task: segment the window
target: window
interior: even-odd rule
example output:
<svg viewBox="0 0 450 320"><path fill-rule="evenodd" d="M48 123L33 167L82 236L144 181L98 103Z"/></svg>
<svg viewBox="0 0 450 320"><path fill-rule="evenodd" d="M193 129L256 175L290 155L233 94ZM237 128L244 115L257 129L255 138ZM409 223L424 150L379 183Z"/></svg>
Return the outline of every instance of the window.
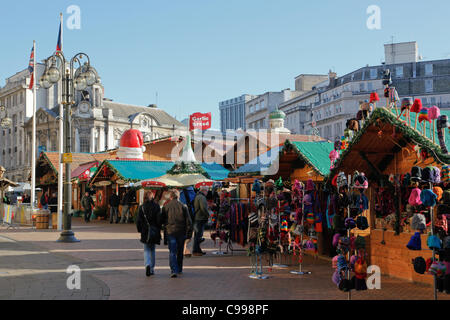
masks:
<svg viewBox="0 0 450 320"><path fill-rule="evenodd" d="M428 79L426 80L425 81L425 92L429 93L432 92L433 92L433 79Z"/></svg>
<svg viewBox="0 0 450 320"><path fill-rule="evenodd" d="M400 66L396 67L396 77L399 78L403 78L404 74L403 76L403 66Z"/></svg>
<svg viewBox="0 0 450 320"><path fill-rule="evenodd" d="M431 104L434 105L436 104L436 98L435 97L431 97Z"/></svg>
<svg viewBox="0 0 450 320"><path fill-rule="evenodd" d="M376 79L377 77L377 69L370 69L370 79Z"/></svg>
<svg viewBox="0 0 450 320"><path fill-rule="evenodd" d="M89 137L80 137L80 152L85 153L89 153L90 151L90 146Z"/></svg>
<svg viewBox="0 0 450 320"><path fill-rule="evenodd" d="M360 90L359 88L360 92L364 92L365 90L365 83L360 83Z"/></svg>
<svg viewBox="0 0 450 320"><path fill-rule="evenodd" d="M373 89L373 84L370 82L368 82L368 90L370 93Z"/></svg>
<svg viewBox="0 0 450 320"><path fill-rule="evenodd" d="M432 76L433 74L433 64L426 64L425 67L425 75L428 76Z"/></svg>

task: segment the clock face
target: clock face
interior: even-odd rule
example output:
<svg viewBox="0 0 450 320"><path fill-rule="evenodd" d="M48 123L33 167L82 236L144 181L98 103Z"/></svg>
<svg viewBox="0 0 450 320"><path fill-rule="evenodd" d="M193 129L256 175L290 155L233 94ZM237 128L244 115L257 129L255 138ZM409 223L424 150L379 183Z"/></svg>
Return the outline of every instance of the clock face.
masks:
<svg viewBox="0 0 450 320"><path fill-rule="evenodd" d="M79 108L79 112L82 113L86 114L89 113L90 109L90 104L87 102L81 102L78 107Z"/></svg>

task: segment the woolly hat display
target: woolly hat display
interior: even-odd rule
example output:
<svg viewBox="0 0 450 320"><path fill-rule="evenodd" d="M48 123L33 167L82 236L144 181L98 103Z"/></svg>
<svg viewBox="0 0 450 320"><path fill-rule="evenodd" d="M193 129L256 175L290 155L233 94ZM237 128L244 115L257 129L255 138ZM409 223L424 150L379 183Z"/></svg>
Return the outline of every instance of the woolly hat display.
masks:
<svg viewBox="0 0 450 320"><path fill-rule="evenodd" d="M364 173L358 174L354 182L354 188L361 189L367 189L368 187L368 182L367 177L365 177Z"/></svg>
<svg viewBox="0 0 450 320"><path fill-rule="evenodd" d="M340 188L348 186L347 178L346 177L344 172L340 172L337 177L337 184L338 188Z"/></svg>
<svg viewBox="0 0 450 320"><path fill-rule="evenodd" d="M426 219L424 215L419 213L417 213L412 217L411 224L411 228L414 230L425 230L426 228Z"/></svg>
<svg viewBox="0 0 450 320"><path fill-rule="evenodd" d="M428 273L432 275L434 275L439 278L445 276L446 272L446 264L442 262L438 262L436 261L432 263L428 270Z"/></svg>
<svg viewBox="0 0 450 320"><path fill-rule="evenodd" d="M340 235L341 234L336 233L333 237L332 243L333 247L337 247L339 243Z"/></svg>
<svg viewBox="0 0 450 320"><path fill-rule="evenodd" d="M338 285L340 284L342 280L341 273L337 270L333 273L332 278L332 280L335 285L336 283L336 286L340 286Z"/></svg>
<svg viewBox="0 0 450 320"><path fill-rule="evenodd" d="M433 168L431 167L427 167L422 170L422 181L425 182L433 182Z"/></svg>
<svg viewBox="0 0 450 320"><path fill-rule="evenodd" d="M450 205L450 190L446 190L445 192L444 190L443 196L443 200L444 204Z"/></svg>
<svg viewBox="0 0 450 320"><path fill-rule="evenodd" d="M315 190L315 186L314 182L310 179L309 179L306 184L306 191L313 191Z"/></svg>
<svg viewBox="0 0 450 320"><path fill-rule="evenodd" d="M412 98L406 98L402 99L401 109L402 111L407 110L409 110L413 104Z"/></svg>
<svg viewBox="0 0 450 320"><path fill-rule="evenodd" d="M441 249L441 242L439 238L435 235L430 235L427 240L427 244L430 249L434 249L438 250Z"/></svg>
<svg viewBox="0 0 450 320"><path fill-rule="evenodd" d="M432 175L432 182L435 184L439 184L441 181L441 173L439 168L437 167L431 167L433 168Z"/></svg>
<svg viewBox="0 0 450 320"><path fill-rule="evenodd" d="M364 216L358 216L356 220L356 222L358 229L363 230L367 230L369 227L368 221L366 217Z"/></svg>
<svg viewBox="0 0 450 320"><path fill-rule="evenodd" d="M370 95L370 103L372 103L380 101L379 96L377 92L372 92Z"/></svg>
<svg viewBox="0 0 450 320"><path fill-rule="evenodd" d="M259 180L255 179L252 187L252 191L257 192L255 193L260 193L261 191L261 182L260 184Z"/></svg>
<svg viewBox="0 0 450 320"><path fill-rule="evenodd" d="M338 257L340 256L336 255L337 256L333 257L332 262L332 267L333 269L337 269Z"/></svg>
<svg viewBox="0 0 450 320"><path fill-rule="evenodd" d="M440 201L441 200L443 195L443 191L441 187L437 186L435 187L433 187L433 194L434 192L437 196L437 201Z"/></svg>
<svg viewBox="0 0 450 320"><path fill-rule="evenodd" d="M437 106L433 106L428 109L428 115L431 120L434 120L439 118L440 114L440 110Z"/></svg>
<svg viewBox="0 0 450 320"><path fill-rule="evenodd" d="M354 219L352 218L347 218L345 221L345 225L346 229L351 229L349 230L356 228L356 223Z"/></svg>
<svg viewBox="0 0 450 320"><path fill-rule="evenodd" d="M365 249L366 245L366 241L364 237L360 236L357 236L356 240L355 241L355 248L359 250L360 249Z"/></svg>
<svg viewBox="0 0 450 320"><path fill-rule="evenodd" d="M414 188L411 192L408 202L411 206L417 206L422 204L421 199L421 193L422 191L418 188Z"/></svg>
<svg viewBox="0 0 450 320"><path fill-rule="evenodd" d="M420 197L423 205L427 207L432 207L436 205L436 203L437 195L434 193L429 189L425 189L423 190L422 191Z"/></svg>
<svg viewBox="0 0 450 320"><path fill-rule="evenodd" d="M430 118L429 117L429 113L428 115L429 109L427 108L422 108L420 112L419 111L419 115L418 119L419 123L423 123L421 122L426 121L431 122Z"/></svg>
<svg viewBox="0 0 450 320"><path fill-rule="evenodd" d="M450 249L450 236L448 236L444 238L443 243L443 248L446 249Z"/></svg>
<svg viewBox="0 0 450 320"><path fill-rule="evenodd" d="M407 243L407 248L411 250L420 251L421 249L421 236L420 232L416 232L411 238L408 244Z"/></svg>
<svg viewBox="0 0 450 320"><path fill-rule="evenodd" d="M415 272L419 274L425 274L426 270L426 262L423 257L418 257L414 259L413 262Z"/></svg>
<svg viewBox="0 0 450 320"><path fill-rule="evenodd" d="M339 255L337 263L337 269L340 273L340 271L344 271L348 269L348 265L346 259L343 255Z"/></svg>
<svg viewBox="0 0 450 320"><path fill-rule="evenodd" d="M422 169L420 167L416 167L416 166L412 168L411 173L411 179L414 183L415 182L421 181L422 177Z"/></svg>
<svg viewBox="0 0 450 320"><path fill-rule="evenodd" d="M423 106L422 107L422 103L421 99L415 99L413 104L410 110L411 112L418 113L420 112Z"/></svg>

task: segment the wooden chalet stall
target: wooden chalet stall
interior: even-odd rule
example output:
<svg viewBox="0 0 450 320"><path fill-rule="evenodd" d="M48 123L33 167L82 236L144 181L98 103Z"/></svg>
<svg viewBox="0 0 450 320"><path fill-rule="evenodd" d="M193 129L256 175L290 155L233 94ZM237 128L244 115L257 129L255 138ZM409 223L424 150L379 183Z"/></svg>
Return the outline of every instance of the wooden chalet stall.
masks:
<svg viewBox="0 0 450 320"><path fill-rule="evenodd" d="M340 172L345 172L346 176L353 174L355 170L364 172L369 181L369 188L365 193L369 200L369 223L370 227L365 233L370 264L379 266L384 274L416 282L432 283L433 279L430 275L420 275L415 272L412 263L412 259L421 256L426 259L432 256L431 250L427 250L427 231L422 236L422 251L410 251L406 246L414 231L409 228L409 221L404 204L408 188L402 185L404 175L411 172L413 166L424 168L428 166L434 166L442 169L443 165L450 163L449 155L443 153L439 145L433 142L429 127L429 123L424 137L422 127L418 130L402 121L392 112L384 108L377 108L364 124L362 128L355 136L336 164L336 168L330 173L330 179ZM384 203L380 208L380 199L390 199L384 202L392 204L386 211L388 215L383 217ZM446 145L450 149L450 136L447 136ZM450 111L441 111L441 113L450 116Z"/></svg>

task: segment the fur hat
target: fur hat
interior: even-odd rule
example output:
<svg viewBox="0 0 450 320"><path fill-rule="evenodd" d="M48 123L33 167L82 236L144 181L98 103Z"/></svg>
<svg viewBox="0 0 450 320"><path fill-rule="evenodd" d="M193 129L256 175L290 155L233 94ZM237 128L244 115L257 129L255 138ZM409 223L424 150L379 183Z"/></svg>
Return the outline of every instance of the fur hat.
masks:
<svg viewBox="0 0 450 320"><path fill-rule="evenodd" d="M421 99L415 99L413 104L410 110L410 112L419 113L421 110L423 106L422 107L422 103Z"/></svg>
<svg viewBox="0 0 450 320"><path fill-rule="evenodd" d="M415 213L411 221L411 228L414 230L425 230L426 228L426 220L424 215L419 213Z"/></svg>
<svg viewBox="0 0 450 320"><path fill-rule="evenodd" d="M339 243L340 234L336 233L333 237L332 243L333 247L337 247Z"/></svg>
<svg viewBox="0 0 450 320"><path fill-rule="evenodd" d="M434 192L437 196L437 201L440 201L441 200L443 195L443 191L441 187L437 186L435 187L433 187L433 194Z"/></svg>
<svg viewBox="0 0 450 320"><path fill-rule="evenodd" d="M413 262L415 272L419 273L420 274L425 274L426 270L426 262L423 257L418 257L414 259Z"/></svg>
<svg viewBox="0 0 450 320"><path fill-rule="evenodd" d="M356 222L358 229L363 230L365 230L369 228L369 226L367 218L364 216L358 216L356 220Z"/></svg>
<svg viewBox="0 0 450 320"><path fill-rule="evenodd" d="M336 287L337 285L338 287L342 280L341 274L337 269L333 274L332 276L332 280L336 285Z"/></svg>
<svg viewBox="0 0 450 320"><path fill-rule="evenodd" d="M413 167L412 166L411 175L411 180L414 182L420 182L422 179L422 169L419 167L415 167L417 166Z"/></svg>
<svg viewBox="0 0 450 320"><path fill-rule="evenodd" d="M427 207L432 207L436 205L436 203L437 195L434 193L429 189L424 189L423 191L422 189L421 195L420 197L423 205Z"/></svg>
<svg viewBox="0 0 450 320"><path fill-rule="evenodd" d="M432 179L434 184L439 184L441 181L441 173L439 168L437 167L432 167L433 169L432 175Z"/></svg>
<svg viewBox="0 0 450 320"><path fill-rule="evenodd" d="M338 257L337 266L338 271L344 271L348 269L348 265L346 259L343 255L339 255Z"/></svg>
<svg viewBox="0 0 450 320"><path fill-rule="evenodd" d="M408 203L412 206L417 206L422 204L421 199L421 193L422 191L418 188L414 188L411 193L409 198Z"/></svg>
<svg viewBox="0 0 450 320"><path fill-rule="evenodd" d="M380 101L379 96L377 92L372 92L370 95L370 103L374 103L375 102Z"/></svg>
<svg viewBox="0 0 450 320"><path fill-rule="evenodd" d="M360 173L362 174L357 175L354 182L354 188L361 189L367 189L368 187L368 181L364 174L365 173Z"/></svg>
<svg viewBox="0 0 450 320"><path fill-rule="evenodd" d="M438 119L440 115L440 110L437 106L433 106L429 108L428 111L429 118L432 120Z"/></svg>
<svg viewBox="0 0 450 320"><path fill-rule="evenodd" d="M333 269L337 269L337 265L338 259L339 256L337 254L336 256L332 258L332 267Z"/></svg>
<svg viewBox="0 0 450 320"><path fill-rule="evenodd" d="M433 182L433 168L431 167L427 167L422 170L422 181L425 182Z"/></svg>
<svg viewBox="0 0 450 320"><path fill-rule="evenodd" d="M410 110L410 109L413 104L412 98L409 97L407 98L402 99L401 110L402 111L406 110Z"/></svg>
<svg viewBox="0 0 450 320"><path fill-rule="evenodd" d="M416 232L411 238L408 244L407 243L407 248L411 250L415 250L417 251L421 250L421 241L420 232Z"/></svg>

